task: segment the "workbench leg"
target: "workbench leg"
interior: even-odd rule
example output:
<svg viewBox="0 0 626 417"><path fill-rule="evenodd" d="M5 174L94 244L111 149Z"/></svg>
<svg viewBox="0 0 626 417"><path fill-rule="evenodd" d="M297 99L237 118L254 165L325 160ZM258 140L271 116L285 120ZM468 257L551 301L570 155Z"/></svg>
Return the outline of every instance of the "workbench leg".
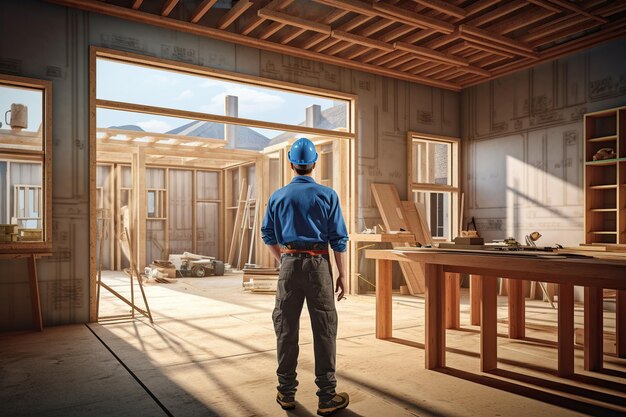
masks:
<svg viewBox="0 0 626 417"><path fill-rule="evenodd" d="M481 303L481 313L480 361L481 371L485 372L497 368L497 277L493 276L482 276L481 293L482 298Z"/></svg>
<svg viewBox="0 0 626 417"><path fill-rule="evenodd" d="M392 261L381 259L376 260L376 338L381 339L389 339L392 335Z"/></svg>
<svg viewBox="0 0 626 417"><path fill-rule="evenodd" d="M481 292L481 275L470 275L470 325L480 325L480 314Z"/></svg>
<svg viewBox="0 0 626 417"><path fill-rule="evenodd" d="M517 279L507 279L508 283L508 301L509 323L509 338L514 339L523 339L525 336L525 297L523 289L525 281Z"/></svg>
<svg viewBox="0 0 626 417"><path fill-rule="evenodd" d="M557 371L559 376L568 376L574 374L574 285L561 282L558 286L558 367Z"/></svg>
<svg viewBox="0 0 626 417"><path fill-rule="evenodd" d="M435 369L445 366L445 312L444 277L443 266L430 264L425 264L425 280L426 284L425 299L425 320L426 324L425 329L425 365L426 369Z"/></svg>
<svg viewBox="0 0 626 417"><path fill-rule="evenodd" d="M595 287L585 287L584 294L584 369L588 371L601 370L603 367L603 289Z"/></svg>
<svg viewBox="0 0 626 417"><path fill-rule="evenodd" d="M617 290L616 311L616 355L621 358L626 358L626 290Z"/></svg>
<svg viewBox="0 0 626 417"><path fill-rule="evenodd" d="M35 329L42 332L43 327L40 303L40 295L39 291L37 269L35 256L33 254L27 258L29 277L30 292L33 317Z"/></svg>
<svg viewBox="0 0 626 417"><path fill-rule="evenodd" d="M460 273L446 273L445 282L445 313L446 329L460 329Z"/></svg>

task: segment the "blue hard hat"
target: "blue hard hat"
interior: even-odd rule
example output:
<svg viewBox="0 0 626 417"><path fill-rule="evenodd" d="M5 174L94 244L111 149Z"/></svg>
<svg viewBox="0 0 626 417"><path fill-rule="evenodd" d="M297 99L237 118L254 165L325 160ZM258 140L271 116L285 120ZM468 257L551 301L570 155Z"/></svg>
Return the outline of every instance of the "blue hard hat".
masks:
<svg viewBox="0 0 626 417"><path fill-rule="evenodd" d="M308 165L312 164L316 162L318 158L318 154L312 141L308 139L303 137L298 139L293 145L288 155L290 162L296 165Z"/></svg>

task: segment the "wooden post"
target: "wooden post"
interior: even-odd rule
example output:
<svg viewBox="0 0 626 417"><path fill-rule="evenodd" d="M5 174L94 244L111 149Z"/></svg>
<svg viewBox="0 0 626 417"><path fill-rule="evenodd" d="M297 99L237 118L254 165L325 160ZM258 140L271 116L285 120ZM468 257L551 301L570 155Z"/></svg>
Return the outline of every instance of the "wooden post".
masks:
<svg viewBox="0 0 626 417"><path fill-rule="evenodd" d="M481 293L481 275L470 275L470 325L480 325L480 315Z"/></svg>
<svg viewBox="0 0 626 417"><path fill-rule="evenodd" d="M445 366L445 327L444 274L442 265L425 264L425 281L426 285L425 298L425 365L426 369L435 369Z"/></svg>
<svg viewBox="0 0 626 417"><path fill-rule="evenodd" d="M392 335L392 260L376 259L376 338L381 339L389 339Z"/></svg>
<svg viewBox="0 0 626 417"><path fill-rule="evenodd" d="M524 282L523 280L515 279L508 279L508 292L509 330L509 338L514 339L523 339L525 336L525 298L523 290Z"/></svg>
<svg viewBox="0 0 626 417"><path fill-rule="evenodd" d="M617 290L616 307L616 355L621 358L626 358L626 290Z"/></svg>
<svg viewBox="0 0 626 417"><path fill-rule="evenodd" d="M557 371L559 376L566 376L574 374L574 288L572 284L561 283L558 287L558 367Z"/></svg>
<svg viewBox="0 0 626 417"><path fill-rule="evenodd" d="M480 305L481 332L480 343L480 361L481 371L484 372L497 368L497 277L493 276L482 276L481 291L482 299Z"/></svg>
<svg viewBox="0 0 626 417"><path fill-rule="evenodd" d="M446 273L445 286L445 315L446 329L460 329L460 273Z"/></svg>
<svg viewBox="0 0 626 417"><path fill-rule="evenodd" d="M584 369L588 371L601 370L603 365L603 289L595 287L585 287L584 298Z"/></svg>
<svg viewBox="0 0 626 417"><path fill-rule="evenodd" d="M43 331L43 326L40 303L40 296L38 282L38 277L36 263L36 258L34 254L30 254L27 259L29 275L29 283L30 287L31 301L34 324L35 329L39 331Z"/></svg>

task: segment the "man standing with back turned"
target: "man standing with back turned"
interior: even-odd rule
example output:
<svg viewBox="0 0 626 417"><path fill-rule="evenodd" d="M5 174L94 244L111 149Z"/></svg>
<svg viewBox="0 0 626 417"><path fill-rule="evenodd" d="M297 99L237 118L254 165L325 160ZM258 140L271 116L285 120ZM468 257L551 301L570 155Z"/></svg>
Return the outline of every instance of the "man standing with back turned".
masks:
<svg viewBox="0 0 626 417"><path fill-rule="evenodd" d="M338 302L344 297L345 285L345 254L348 237L337 194L330 188L317 184L311 176L318 156L313 143L305 138L300 138L293 144L289 157L291 167L297 174L289 184L273 193L269 200L262 228L262 236L271 253L281 264L273 320L277 339L278 381L276 402L285 410L295 408L295 394L298 383L296 369L299 350L299 322L304 300L306 299L314 338L315 374L319 400L317 415L327 416L348 406L349 401L348 393L335 393L336 384L335 369L337 323L337 314L334 303L333 279L329 257L328 244L332 248L339 273L335 290Z"/></svg>

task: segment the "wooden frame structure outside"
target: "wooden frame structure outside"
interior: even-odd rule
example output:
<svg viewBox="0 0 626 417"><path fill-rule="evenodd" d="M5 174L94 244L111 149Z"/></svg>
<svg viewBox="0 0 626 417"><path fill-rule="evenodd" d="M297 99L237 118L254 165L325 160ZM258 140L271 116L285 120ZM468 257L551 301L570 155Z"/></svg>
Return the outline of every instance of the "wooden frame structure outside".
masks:
<svg viewBox="0 0 626 417"><path fill-rule="evenodd" d="M345 197L348 204L349 230L355 230L356 216L357 188L355 178L357 147L356 99L355 95L241 74L185 63L104 48L91 46L90 51L89 97L90 109L89 133L90 137L89 157L90 189L90 321L97 320L95 307L96 287L96 210L96 175L97 153L96 144L102 142L102 137L98 140L98 130L96 124L96 108L103 108L185 118L189 119L264 128L324 137L330 140L347 140L348 145L344 147L349 155L349 171L347 177L349 195ZM186 111L96 99L96 66L98 57L186 73L273 88L304 94L309 94L347 101L350 105L348 129L336 131L226 116ZM142 147L132 156L135 166L144 167L151 153L149 149ZM256 159L251 156L257 164L257 194L262 195L263 180L261 175L263 155L258 153ZM145 177L142 182L141 176L133 174L133 188L141 189L145 187ZM188 152L183 153L170 149L167 154L173 153L180 158L194 156ZM137 209L136 221L141 222L143 214ZM348 276L354 264L351 260L348 264ZM242 161L229 166L233 167L250 162ZM139 236L133 239L137 242L146 242ZM222 195L224 207L227 206L226 196ZM138 206L145 207L145 202L138 201ZM222 175L222 182L225 186L226 175ZM256 244L258 249L262 244L259 239ZM212 150L211 152L226 152L226 150ZM147 196L137 196L141 199L145 200ZM226 228L222 228L222 236L226 232ZM349 245L350 254L354 249ZM349 285L353 289L352 278ZM264 210L259 210L261 217ZM108 142L107 146L115 146ZM287 177L283 175L282 181Z"/></svg>
<svg viewBox="0 0 626 417"><path fill-rule="evenodd" d="M461 160L460 155L461 147L460 138L438 135L421 133L410 130L407 134L407 201L413 201L413 192L449 192L451 197L450 232L453 236L449 236L448 239L455 238L454 234L458 234L463 227L459 213L462 208L459 207L461 190L460 185ZM450 150L448 172L451 184L449 185L440 184L422 183L416 182L413 176L413 169L414 165L417 161L413 161L413 142L420 139L447 144L450 144ZM443 240L440 238L432 237L435 240Z"/></svg>
<svg viewBox="0 0 626 417"><path fill-rule="evenodd" d="M52 248L52 82L48 81L4 74L0 74L0 85L14 86L41 90L43 100L42 107L43 138L41 151L21 149L10 150L2 148L1 152L16 159L35 160L43 164L42 172L43 198L43 208L44 212L42 216L43 226L43 242L9 242L0 244L0 253L35 253L50 252Z"/></svg>

